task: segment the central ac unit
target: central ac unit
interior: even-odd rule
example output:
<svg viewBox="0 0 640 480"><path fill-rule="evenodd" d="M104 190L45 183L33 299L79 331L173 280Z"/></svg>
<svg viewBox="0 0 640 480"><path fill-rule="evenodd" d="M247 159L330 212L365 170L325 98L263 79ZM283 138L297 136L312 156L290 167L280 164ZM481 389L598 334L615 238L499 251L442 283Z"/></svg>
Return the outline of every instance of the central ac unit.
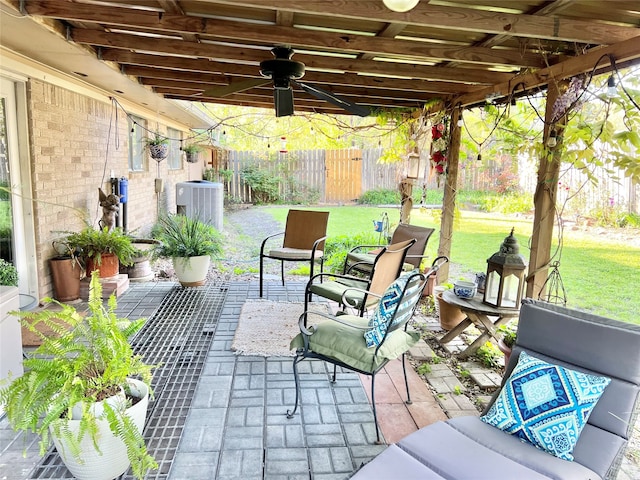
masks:
<svg viewBox="0 0 640 480"><path fill-rule="evenodd" d="M177 213L186 215L191 218L196 218L201 221L214 226L217 230L221 231L223 226L223 214L224 188L222 183L203 181L190 181L176 184L176 197Z"/></svg>

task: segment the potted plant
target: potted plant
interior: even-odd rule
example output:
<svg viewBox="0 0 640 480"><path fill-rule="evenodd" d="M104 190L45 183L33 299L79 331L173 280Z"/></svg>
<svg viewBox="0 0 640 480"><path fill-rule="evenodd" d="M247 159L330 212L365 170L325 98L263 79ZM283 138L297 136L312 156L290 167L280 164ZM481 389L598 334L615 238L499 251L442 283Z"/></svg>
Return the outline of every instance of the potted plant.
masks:
<svg viewBox="0 0 640 480"><path fill-rule="evenodd" d="M68 302L76 300L80 298L80 281L84 273L84 266L81 262L80 256L81 252L67 243L65 238L53 240L52 245L56 255L48 260L51 271L53 282L54 298L59 301L64 302Z"/></svg>
<svg viewBox="0 0 640 480"><path fill-rule="evenodd" d="M219 233L214 227L195 218L182 215L165 215L159 219L158 225L154 229L156 237L160 242L155 248L155 255L172 259L175 272L181 284L186 287L203 285L205 282L211 258L221 253L221 238Z"/></svg>
<svg viewBox="0 0 640 480"><path fill-rule="evenodd" d="M84 259L88 276L95 270L99 270L101 278L116 276L119 272L119 264L131 265L135 254L135 250L130 237L124 234L121 228L115 228L111 230L107 228L95 229L89 226L78 232L72 232L63 240L71 251L79 251Z"/></svg>
<svg viewBox="0 0 640 480"><path fill-rule="evenodd" d="M48 308L32 312L13 312L25 327L41 337L42 343L24 362L25 373L0 390L0 402L13 429L34 432L40 436L40 453L44 455L52 440L69 471L78 479L109 480L119 476L131 466L134 475L141 480L148 470L157 466L153 458L148 454L142 433L149 398L152 366L145 364L140 356L134 354L128 339L143 326L145 319L133 321L117 317L115 296L111 297L106 307L103 303L101 285L96 272L91 277L88 311L86 315L81 314L72 306L45 297L43 302L57 305L57 309ZM57 339L42 335L36 328L40 322L59 332ZM68 325L68 329L61 328L60 321Z"/></svg>
<svg viewBox="0 0 640 480"><path fill-rule="evenodd" d="M18 287L18 275L16 267L11 263L5 260L0 258L0 285L5 286L11 286Z"/></svg>
<svg viewBox="0 0 640 480"><path fill-rule="evenodd" d="M128 266L122 265L119 272L127 274L130 280L135 281L143 281L152 279L154 274L151 268L150 261L152 257L154 245L158 244L159 240L144 238L136 238L132 237L132 245L134 249L134 254L132 258L132 264Z"/></svg>
<svg viewBox="0 0 640 480"><path fill-rule="evenodd" d="M434 291L438 307L437 310L441 326L443 330L452 330L466 318L466 315L457 307L446 302L442 297L445 290L453 289L454 285L450 283L444 283L439 286L434 287Z"/></svg>
<svg viewBox="0 0 640 480"><path fill-rule="evenodd" d="M145 141L151 157L156 161L160 161L164 159L168 156L169 146L169 138L161 136L156 130L152 138L147 138Z"/></svg>
<svg viewBox="0 0 640 480"><path fill-rule="evenodd" d="M201 150L200 146L195 144L192 144L182 147L182 150L185 154L187 163L196 163L198 159L198 154Z"/></svg>
<svg viewBox="0 0 640 480"><path fill-rule="evenodd" d="M517 333L517 323L511 323L499 326L497 331L502 335L498 340L498 347L504 355L505 367L508 363L512 352L513 345L515 344Z"/></svg>

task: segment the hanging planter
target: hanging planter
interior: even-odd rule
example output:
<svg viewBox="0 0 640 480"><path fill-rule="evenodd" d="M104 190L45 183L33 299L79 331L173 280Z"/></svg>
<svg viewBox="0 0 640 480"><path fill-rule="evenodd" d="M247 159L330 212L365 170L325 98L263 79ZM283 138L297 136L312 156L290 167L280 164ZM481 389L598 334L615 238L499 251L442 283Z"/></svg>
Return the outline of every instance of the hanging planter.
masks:
<svg viewBox="0 0 640 480"><path fill-rule="evenodd" d="M155 132L153 138L146 140L147 145L151 158L159 162L167 158L169 151L169 139L165 137L160 136L158 132Z"/></svg>
<svg viewBox="0 0 640 480"><path fill-rule="evenodd" d="M198 145L188 145L182 148L182 149L185 154L186 160L189 163L197 163L199 159L199 155L198 155L201 149Z"/></svg>

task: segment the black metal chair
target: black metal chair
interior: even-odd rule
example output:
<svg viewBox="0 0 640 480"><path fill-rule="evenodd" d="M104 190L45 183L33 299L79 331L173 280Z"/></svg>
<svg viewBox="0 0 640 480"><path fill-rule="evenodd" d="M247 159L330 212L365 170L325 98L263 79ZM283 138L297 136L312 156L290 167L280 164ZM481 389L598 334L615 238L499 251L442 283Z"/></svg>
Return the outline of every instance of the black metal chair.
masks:
<svg viewBox="0 0 640 480"><path fill-rule="evenodd" d="M370 319L347 314L334 316L306 310L299 318L299 325L301 333L292 340L290 348L296 348L296 355L293 361L293 367L296 389L295 407L287 412L288 418L292 418L296 413L300 400L300 383L297 364L306 358L319 359L330 363L334 366L332 382L336 382L336 372L337 366L370 376L373 413L376 430L376 441L380 444L380 437L375 400L375 376L388 362L401 356L407 393L407 403L411 403L405 363L405 354L420 338L419 332L407 331L408 324L420 299L428 277L436 273L440 265L440 262L424 275L416 272L404 274L387 289L378 304L378 308ZM307 322L313 324L307 328Z"/></svg>

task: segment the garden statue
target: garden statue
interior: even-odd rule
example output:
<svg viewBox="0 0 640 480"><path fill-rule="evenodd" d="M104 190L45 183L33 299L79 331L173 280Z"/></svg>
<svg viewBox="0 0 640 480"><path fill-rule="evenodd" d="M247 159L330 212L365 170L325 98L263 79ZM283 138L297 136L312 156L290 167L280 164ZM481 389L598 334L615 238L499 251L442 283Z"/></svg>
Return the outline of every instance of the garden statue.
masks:
<svg viewBox="0 0 640 480"><path fill-rule="evenodd" d="M99 204L103 210L103 214L101 219L99 222L101 228L107 228L109 232L114 229L116 225L116 216L119 211L119 206L120 200L118 196L114 194L106 195L99 187Z"/></svg>

